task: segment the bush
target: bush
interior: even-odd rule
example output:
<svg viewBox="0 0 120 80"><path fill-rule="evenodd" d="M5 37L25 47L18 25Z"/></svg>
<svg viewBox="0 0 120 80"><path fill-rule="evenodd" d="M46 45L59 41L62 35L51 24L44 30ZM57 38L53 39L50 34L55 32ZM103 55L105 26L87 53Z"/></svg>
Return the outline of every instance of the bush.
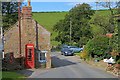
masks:
<svg viewBox="0 0 120 80"><path fill-rule="evenodd" d="M120 63L120 52L117 56L116 54L115 60L119 65Z"/></svg>
<svg viewBox="0 0 120 80"><path fill-rule="evenodd" d="M117 62L117 64L120 64L120 58Z"/></svg>
<svg viewBox="0 0 120 80"><path fill-rule="evenodd" d="M118 53L118 35L113 35L111 39L110 40L110 47L112 48L112 52L116 53L114 54Z"/></svg>
<svg viewBox="0 0 120 80"><path fill-rule="evenodd" d="M103 57L100 57L96 58L97 61L99 61L103 60Z"/></svg>
<svg viewBox="0 0 120 80"><path fill-rule="evenodd" d="M95 54L96 55L100 57L106 55L104 54L109 52L109 39L105 36L97 36L91 40L89 40L85 47L85 50L89 53L87 54L92 56L93 58Z"/></svg>
<svg viewBox="0 0 120 80"><path fill-rule="evenodd" d="M87 51L83 50L80 55L80 58L86 60L88 56Z"/></svg>

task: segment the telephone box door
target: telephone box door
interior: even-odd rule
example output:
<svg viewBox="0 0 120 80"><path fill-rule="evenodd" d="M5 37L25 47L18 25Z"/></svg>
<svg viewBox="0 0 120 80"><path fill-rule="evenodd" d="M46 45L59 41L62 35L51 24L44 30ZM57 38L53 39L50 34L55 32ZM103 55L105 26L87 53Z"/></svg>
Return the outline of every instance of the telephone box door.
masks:
<svg viewBox="0 0 120 80"><path fill-rule="evenodd" d="M34 66L34 45L32 44L26 44L25 47L25 64L26 68L34 68L35 64Z"/></svg>

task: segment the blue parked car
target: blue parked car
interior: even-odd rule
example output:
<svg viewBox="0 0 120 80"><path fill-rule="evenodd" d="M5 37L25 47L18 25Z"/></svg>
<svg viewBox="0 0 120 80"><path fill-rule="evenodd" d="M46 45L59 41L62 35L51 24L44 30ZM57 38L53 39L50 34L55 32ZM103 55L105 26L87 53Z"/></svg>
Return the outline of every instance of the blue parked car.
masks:
<svg viewBox="0 0 120 80"><path fill-rule="evenodd" d="M74 54L73 50L71 50L68 48L64 48L61 50L61 54L65 56L71 55L72 57Z"/></svg>
<svg viewBox="0 0 120 80"><path fill-rule="evenodd" d="M67 47L75 53L76 52L84 51L83 50L83 48L81 48L74 46L69 46Z"/></svg>
<svg viewBox="0 0 120 80"><path fill-rule="evenodd" d="M70 46L64 45L66 46L62 46L61 51L62 55L64 53L64 49L68 49L72 51L74 53L83 51L83 48L81 48L74 46Z"/></svg>

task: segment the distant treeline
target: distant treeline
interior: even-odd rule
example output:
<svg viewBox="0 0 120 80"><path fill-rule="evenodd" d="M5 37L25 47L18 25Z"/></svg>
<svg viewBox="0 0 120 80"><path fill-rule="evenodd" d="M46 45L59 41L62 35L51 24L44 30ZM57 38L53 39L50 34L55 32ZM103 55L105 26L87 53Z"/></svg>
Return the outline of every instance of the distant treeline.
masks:
<svg viewBox="0 0 120 80"><path fill-rule="evenodd" d="M65 12L69 12L67 11L52 11L50 12L31 12L34 13L54 13Z"/></svg>
<svg viewBox="0 0 120 80"><path fill-rule="evenodd" d="M49 12L45 11L47 12L31 12L34 13L54 13L65 12L69 12L67 11L47 11ZM98 9L100 10L96 10L99 11L107 11L109 9ZM94 11L96 11L95 9ZM114 10L115 10L115 9L114 8Z"/></svg>

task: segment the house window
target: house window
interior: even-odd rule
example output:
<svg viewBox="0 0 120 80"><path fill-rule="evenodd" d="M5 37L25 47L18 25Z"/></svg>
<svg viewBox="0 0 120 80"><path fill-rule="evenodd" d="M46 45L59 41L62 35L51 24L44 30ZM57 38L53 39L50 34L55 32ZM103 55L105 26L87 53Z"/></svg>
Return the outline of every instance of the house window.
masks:
<svg viewBox="0 0 120 80"><path fill-rule="evenodd" d="M46 55L47 51L42 51L38 53L38 56L39 62L46 62Z"/></svg>

